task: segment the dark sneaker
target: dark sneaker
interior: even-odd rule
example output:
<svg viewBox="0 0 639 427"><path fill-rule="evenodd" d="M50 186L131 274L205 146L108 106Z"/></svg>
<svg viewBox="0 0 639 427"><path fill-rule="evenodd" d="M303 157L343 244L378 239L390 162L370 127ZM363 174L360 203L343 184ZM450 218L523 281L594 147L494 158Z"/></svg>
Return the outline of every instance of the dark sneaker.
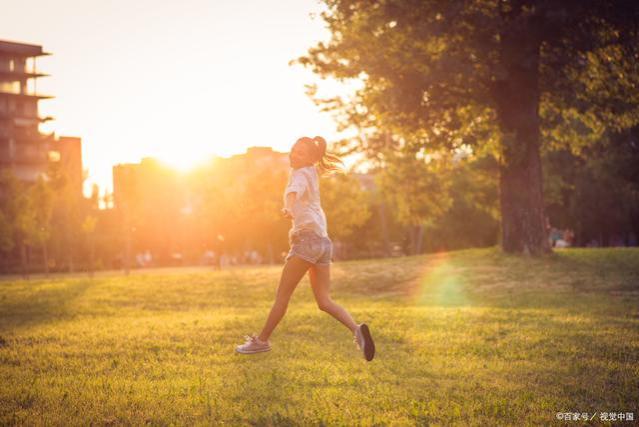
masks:
<svg viewBox="0 0 639 427"><path fill-rule="evenodd" d="M367 361L371 361L373 359L375 352L375 346L371 335L368 326L363 323L358 326L355 336L355 341L362 352L364 356Z"/></svg>

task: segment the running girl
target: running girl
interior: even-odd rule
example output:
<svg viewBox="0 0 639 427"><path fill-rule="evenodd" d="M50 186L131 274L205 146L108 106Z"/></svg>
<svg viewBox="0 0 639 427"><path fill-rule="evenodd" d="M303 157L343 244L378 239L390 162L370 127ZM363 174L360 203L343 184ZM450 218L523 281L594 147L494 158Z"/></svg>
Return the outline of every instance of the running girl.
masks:
<svg viewBox="0 0 639 427"><path fill-rule="evenodd" d="M261 333L257 335L246 336L246 342L236 347L237 353L250 354L272 350L269 337L286 312L291 295L308 270L313 293L319 309L328 313L347 327L353 333L355 342L362 351L365 359L369 361L373 359L375 351L374 343L367 325L363 323L358 325L344 308L332 300L329 295L330 275L330 266L333 248L332 242L328 236L326 218L320 203L319 182L319 175L327 172L341 170L339 157L326 152L326 141L321 137L310 138L302 136L293 146L289 155L291 170L289 181L284 192L284 207L281 212L285 217L292 220L293 225L289 232L290 249L282 273L275 300Z"/></svg>

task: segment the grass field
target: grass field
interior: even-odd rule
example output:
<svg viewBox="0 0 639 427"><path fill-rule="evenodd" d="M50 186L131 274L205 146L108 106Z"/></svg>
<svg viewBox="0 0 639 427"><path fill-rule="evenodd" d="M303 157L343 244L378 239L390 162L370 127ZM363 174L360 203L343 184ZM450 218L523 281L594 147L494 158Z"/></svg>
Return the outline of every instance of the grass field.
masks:
<svg viewBox="0 0 639 427"><path fill-rule="evenodd" d="M636 425L639 413L639 249L566 249L542 260L528 260L499 253L496 249L481 249L414 257L334 263L331 295L360 321L368 323L378 348L373 362L364 361L346 328L316 307L307 277L300 283L282 322L271 337L273 351L250 356L233 353L245 334L259 332L272 302L282 266L232 269L218 273L201 269L153 270L125 276L101 273L94 277L63 277L25 281L0 279L0 424L108 425L129 424L176 425L553 425L602 425L601 412L633 413L634 420L621 425ZM597 413L592 421L557 421L557 412Z"/></svg>

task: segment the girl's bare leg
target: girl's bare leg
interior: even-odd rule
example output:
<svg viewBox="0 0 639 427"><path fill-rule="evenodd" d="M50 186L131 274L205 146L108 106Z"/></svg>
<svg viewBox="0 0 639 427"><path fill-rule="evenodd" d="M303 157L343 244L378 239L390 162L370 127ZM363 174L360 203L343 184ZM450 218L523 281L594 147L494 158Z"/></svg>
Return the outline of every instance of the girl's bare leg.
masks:
<svg viewBox="0 0 639 427"><path fill-rule="evenodd" d="M328 265L314 265L310 267L309 272L311 286L320 311L321 310L328 313L347 327L355 334L357 325L351 315L343 307L336 303L331 299L329 294L330 282L330 264Z"/></svg>
<svg viewBox="0 0 639 427"><path fill-rule="evenodd" d="M258 337L262 341L267 341L271 334L286 312L290 298L294 290L309 268L312 264L296 256L292 256L286 263L283 269L275 300L268 317L262 330Z"/></svg>

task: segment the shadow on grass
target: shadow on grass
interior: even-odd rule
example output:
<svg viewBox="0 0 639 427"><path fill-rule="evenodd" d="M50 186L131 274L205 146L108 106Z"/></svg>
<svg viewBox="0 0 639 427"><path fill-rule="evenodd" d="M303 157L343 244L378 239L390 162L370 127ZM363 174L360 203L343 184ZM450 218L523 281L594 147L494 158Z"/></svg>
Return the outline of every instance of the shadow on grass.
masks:
<svg viewBox="0 0 639 427"><path fill-rule="evenodd" d="M336 292L355 298L365 297L372 301L391 301L408 305L447 307L486 306L511 308L516 307L528 308L585 309L592 308L596 300L605 305L620 297L622 305L639 301L639 249L584 250L576 249L558 251L548 256L535 258L503 254L496 248L424 255L419 256L337 264L334 275Z"/></svg>
<svg viewBox="0 0 639 427"><path fill-rule="evenodd" d="M0 290L0 330L4 333L13 331L17 329L66 319L75 316L72 307L75 300L82 296L95 283L89 279L80 279L73 281L36 282L16 282L10 285L4 285Z"/></svg>

